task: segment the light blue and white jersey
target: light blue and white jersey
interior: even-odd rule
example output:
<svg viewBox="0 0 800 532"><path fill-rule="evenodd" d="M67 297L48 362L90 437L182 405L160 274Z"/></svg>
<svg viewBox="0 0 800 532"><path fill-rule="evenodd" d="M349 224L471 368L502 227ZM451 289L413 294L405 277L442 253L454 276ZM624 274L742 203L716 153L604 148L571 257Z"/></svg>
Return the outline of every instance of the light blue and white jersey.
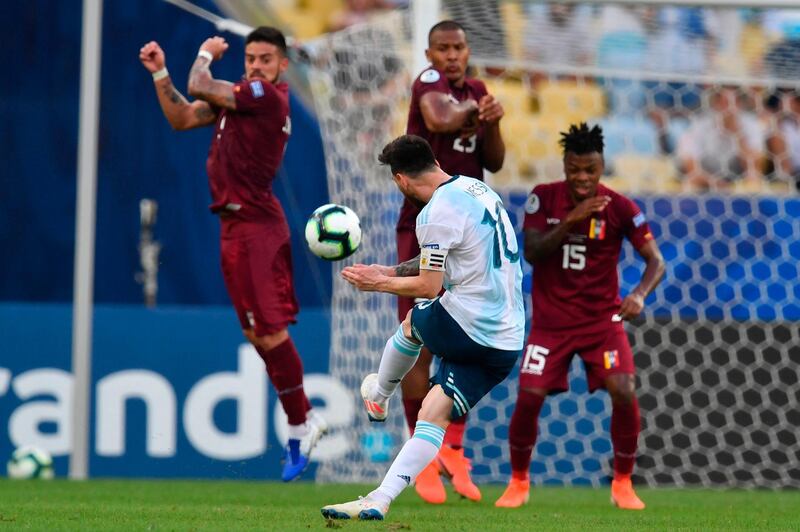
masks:
<svg viewBox="0 0 800 532"><path fill-rule="evenodd" d="M522 278L519 249L513 227L498 195L483 182L464 176L455 176L437 188L429 202L417 216L416 233L422 251L420 268L425 269L436 269L436 261L444 261L444 285L446 292L440 297L440 303L474 341L484 346L504 350L521 350L524 344L524 308L521 288Z"/></svg>

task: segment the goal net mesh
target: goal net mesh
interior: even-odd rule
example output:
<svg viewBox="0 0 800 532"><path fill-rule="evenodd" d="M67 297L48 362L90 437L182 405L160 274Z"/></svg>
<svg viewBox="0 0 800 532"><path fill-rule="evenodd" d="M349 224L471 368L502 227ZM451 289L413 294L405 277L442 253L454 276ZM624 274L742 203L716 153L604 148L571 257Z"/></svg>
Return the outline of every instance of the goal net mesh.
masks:
<svg viewBox="0 0 800 532"><path fill-rule="evenodd" d="M645 211L668 264L665 279L648 301L642 317L627 327L635 353L643 424L636 475L647 484L767 487L800 487L800 386L797 368L800 363L800 286L797 282L800 253L800 209L795 180L800 168L800 98L795 90L800 71L800 14L790 9L776 9L580 4L468 0L443 2L443 16L464 24L472 50L471 67L506 108L501 126L508 149L504 168L485 179L501 193L519 232L525 198L534 184L562 179L557 133L578 120L602 125L606 138L606 184L634 198ZM331 201L351 206L360 216L365 237L355 260L365 263L395 264L395 224L402 199L376 156L387 142L404 131L412 80L410 14L400 9L312 42L308 74L324 139ZM610 404L605 392L588 395L583 369L576 360L570 370L571 391L546 399L531 471L533 483L605 484L611 471ZM360 412L359 384L365 374L376 371L384 344L397 327L395 297L357 292L339 278L340 262L334 266L330 371L352 390ZM347 431L353 444L343 459L319 464L317 479L332 482L373 482L380 479L407 436L399 397L392 399L389 421L376 429L361 415ZM510 476L507 437L517 389L516 371L471 413L465 442L476 482L504 482ZM626 243L619 268L623 294L637 284L644 264ZM524 263L524 292L530 293L531 267Z"/></svg>

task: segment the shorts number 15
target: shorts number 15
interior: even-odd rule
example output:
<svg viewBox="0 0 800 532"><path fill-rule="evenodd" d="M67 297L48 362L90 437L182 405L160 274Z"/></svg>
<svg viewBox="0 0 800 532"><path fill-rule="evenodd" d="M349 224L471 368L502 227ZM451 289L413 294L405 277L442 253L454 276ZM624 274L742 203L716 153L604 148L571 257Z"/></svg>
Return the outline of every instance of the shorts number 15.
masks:
<svg viewBox="0 0 800 532"><path fill-rule="evenodd" d="M538 345L529 344L526 349L521 371L523 373L528 373L536 375L541 375L546 362L546 357L549 353L549 349Z"/></svg>

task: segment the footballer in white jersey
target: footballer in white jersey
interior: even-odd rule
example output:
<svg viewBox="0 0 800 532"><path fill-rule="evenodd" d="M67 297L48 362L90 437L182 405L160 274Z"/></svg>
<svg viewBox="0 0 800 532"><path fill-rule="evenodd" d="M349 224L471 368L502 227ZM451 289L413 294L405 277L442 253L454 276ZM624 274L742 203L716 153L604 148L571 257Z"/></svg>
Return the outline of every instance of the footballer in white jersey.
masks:
<svg viewBox="0 0 800 532"><path fill-rule="evenodd" d="M506 350L523 349L525 318L521 288L522 280L518 245L513 227L498 195L484 183L476 179L463 176L454 176L437 188L429 202L418 215L416 232L421 248L421 268L443 268L445 293L440 297L440 303L474 341L483 346Z"/></svg>
<svg viewBox="0 0 800 532"><path fill-rule="evenodd" d="M439 167L428 143L420 137L406 134L389 143L378 159L390 167L396 185L409 201L423 207L417 218L416 232L421 248L419 257L395 266L357 264L343 268L341 276L361 291L379 291L402 296L430 299L411 309L400 327L386 343L377 373L369 374L362 383L361 394L370 421L381 422L387 420L389 400L403 377L415 363L424 344L441 361L431 388L425 398L412 436L404 445L378 488L359 500L324 506L321 514L330 519L384 519L391 503L435 457L441 447L445 431L451 420L463 416L511 372L521 355L524 339L524 314L521 287L522 276L519 253L513 228L497 194L478 180L461 176L450 176Z"/></svg>

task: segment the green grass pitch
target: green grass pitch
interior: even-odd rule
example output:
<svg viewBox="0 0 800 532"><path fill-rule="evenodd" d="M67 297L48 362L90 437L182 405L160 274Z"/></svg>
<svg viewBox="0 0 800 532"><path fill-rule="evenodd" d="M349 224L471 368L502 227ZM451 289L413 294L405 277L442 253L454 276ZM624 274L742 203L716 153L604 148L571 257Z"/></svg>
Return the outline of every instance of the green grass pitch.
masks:
<svg viewBox="0 0 800 532"><path fill-rule="evenodd" d="M370 487L355 485L318 485L303 482L289 484L250 482L94 480L86 482L52 481L14 481L2 479L0 483L0 529L73 530L320 530L328 528L347 530L465 530L592 530L797 530L800 526L800 491L757 491L681 489L638 489L639 494L649 507L643 512L621 511L610 506L608 489L570 488L535 488L529 505L517 510L498 510L492 504L502 492L503 486L482 486L483 502L471 503L448 491L449 502L440 506L425 505L410 489L398 498L384 522L325 522L318 509L325 504L343 502L367 493Z"/></svg>

